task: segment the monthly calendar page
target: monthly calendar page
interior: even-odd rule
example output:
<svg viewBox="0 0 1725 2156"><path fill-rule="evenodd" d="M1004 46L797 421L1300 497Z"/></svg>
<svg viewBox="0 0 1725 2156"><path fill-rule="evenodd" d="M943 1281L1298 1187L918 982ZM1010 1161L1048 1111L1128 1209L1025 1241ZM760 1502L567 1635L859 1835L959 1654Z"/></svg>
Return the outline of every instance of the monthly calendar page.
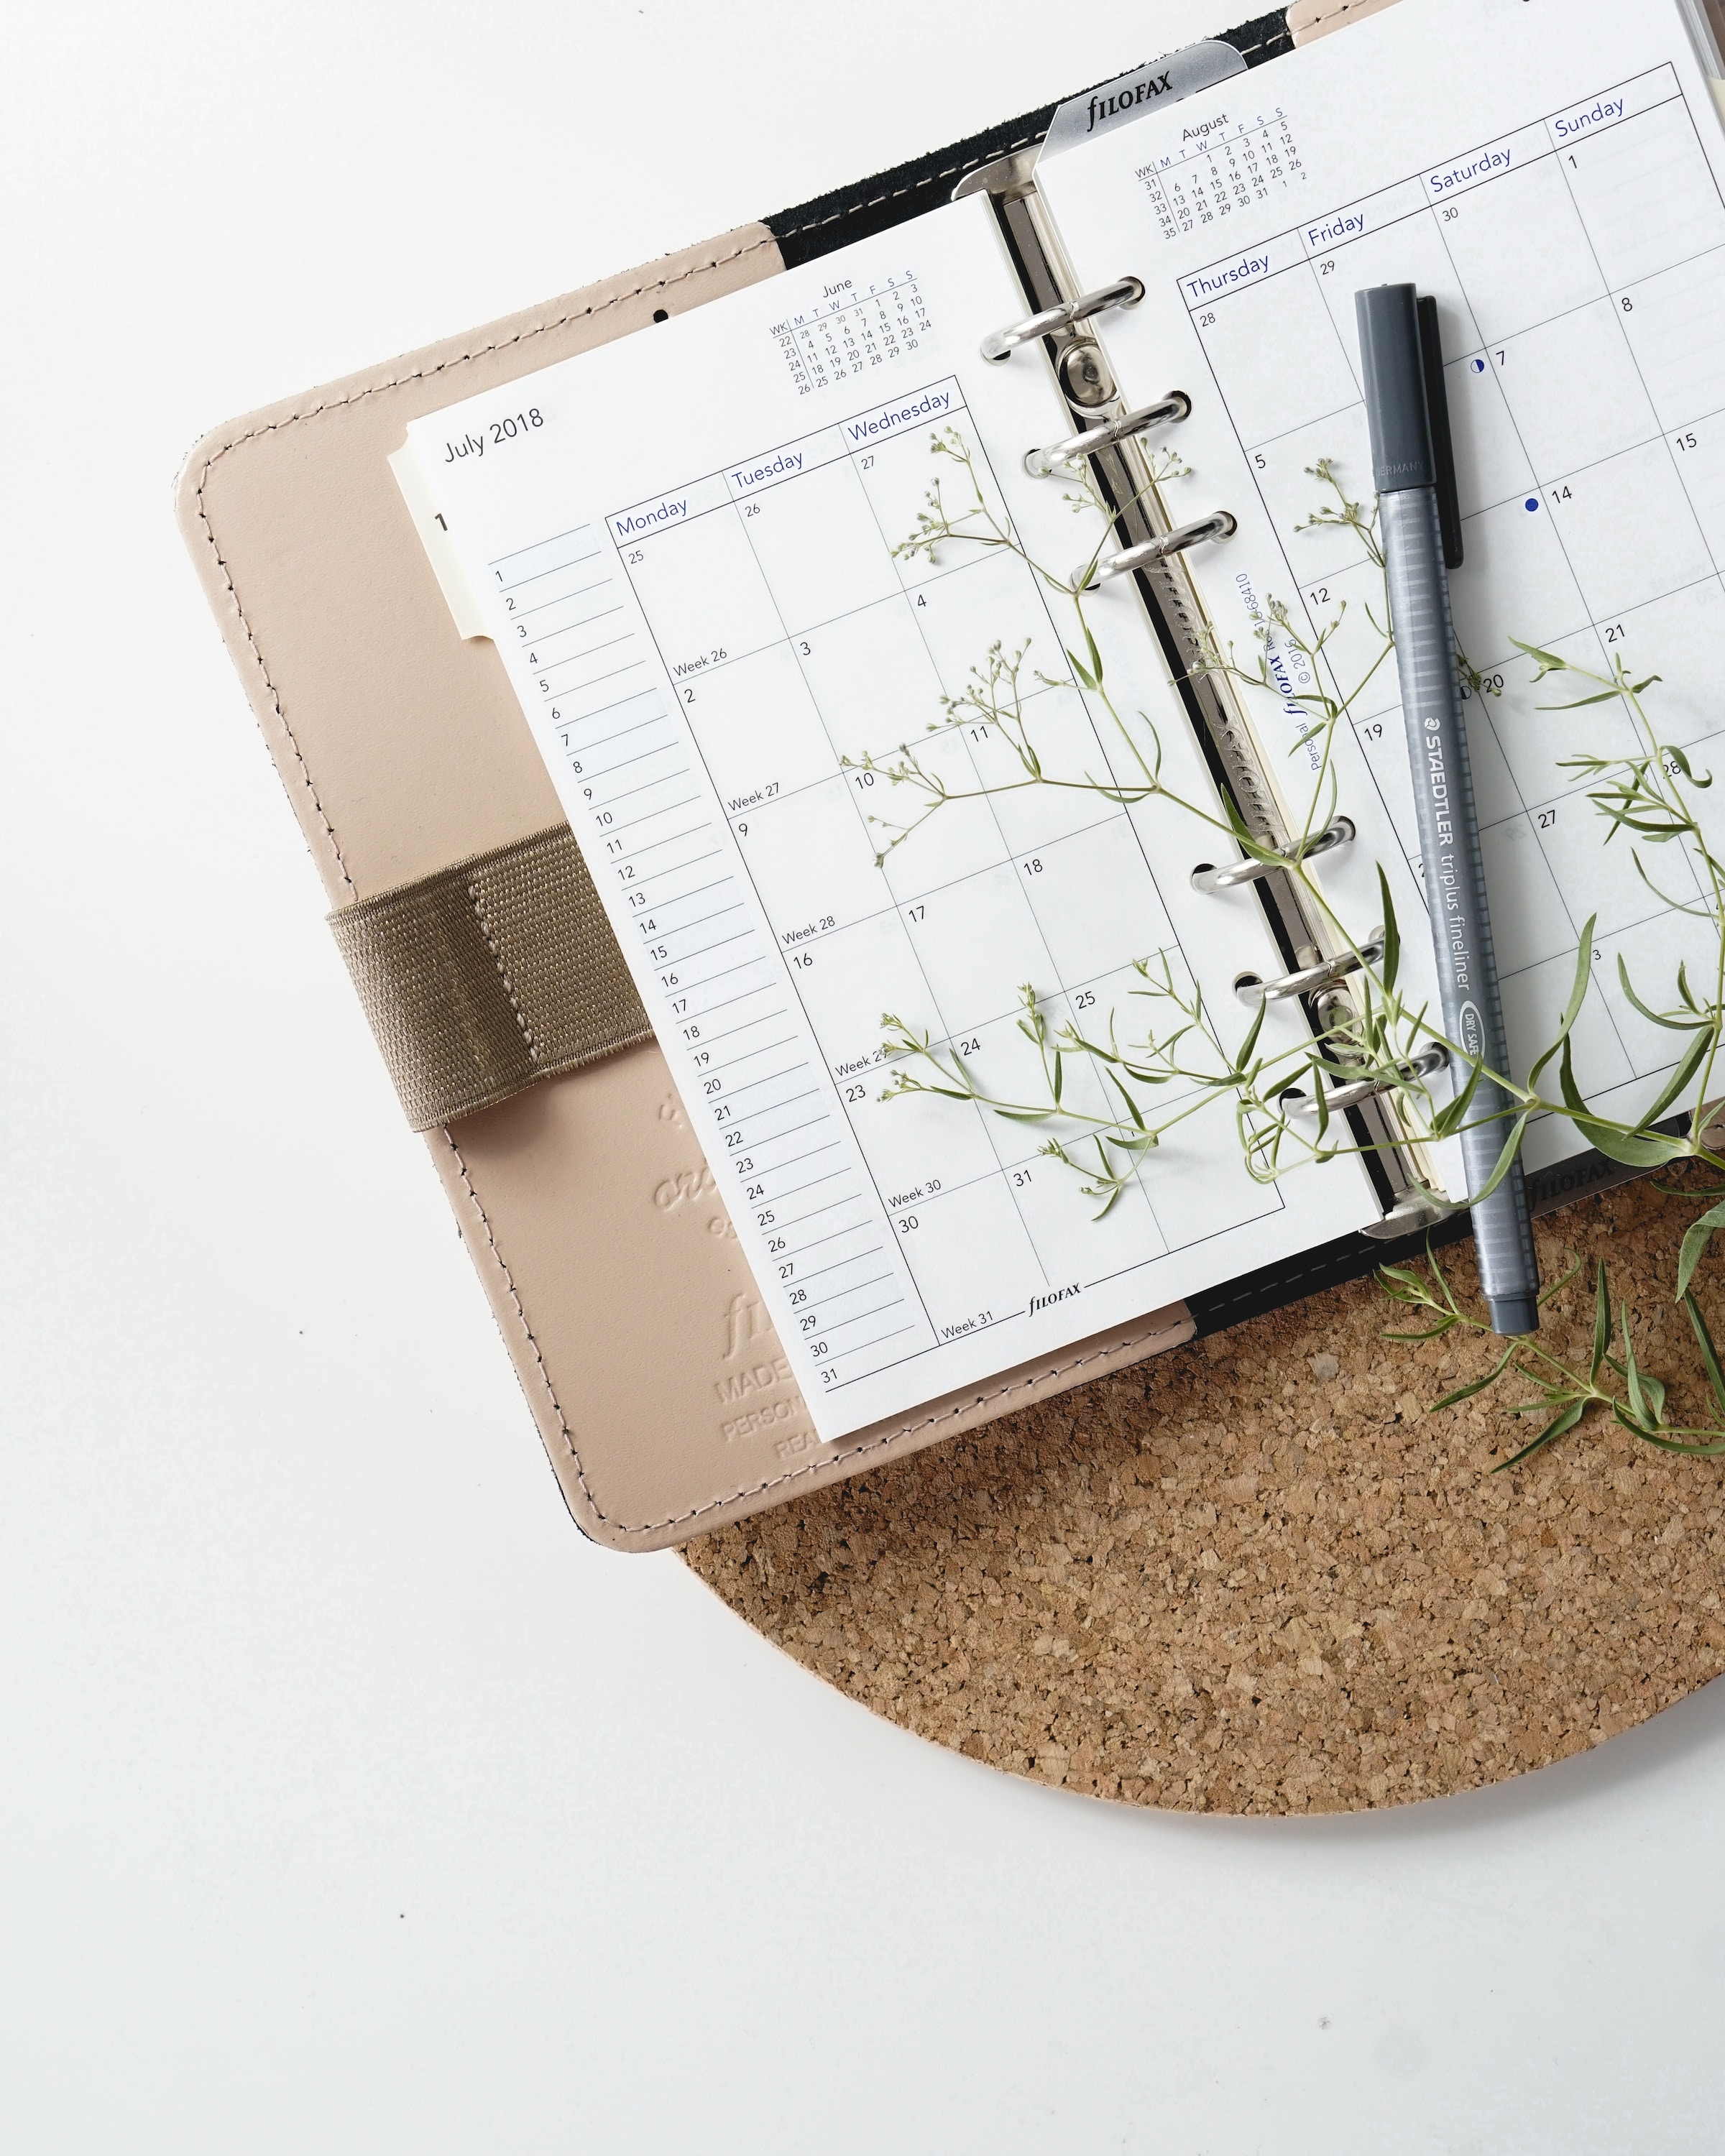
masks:
<svg viewBox="0 0 1725 2156"><path fill-rule="evenodd" d="M1305 1172L1286 1192L1246 1175L1226 1102L1166 1138L1106 1219L1042 1147L1051 1135L1075 1143L1104 1101L1075 1067L1055 1124L1009 1122L965 1101L883 1096L892 1076L884 1014L956 1051L998 1098L1034 1097L1040 1083L1019 994L1028 983L1050 1024L1140 1029L1133 961L1159 958L1245 1029L1234 978L1281 970L1251 894L1200 897L1189 879L1214 840L1164 802L1122 808L1081 788L990 791L1024 775L991 723L943 724L992 647L1023 653L1029 727L1047 772L1107 778L1120 751L1067 663L1071 613L1012 549L943 542L933 558L901 552L937 479L958 506L969 481L935 439L967 451L985 497L1036 557L1068 572L1097 543L1061 484L1026 475L1024 451L1070 430L1040 350L992 367L977 356L981 338L1025 311L986 205L968 201L415 424L411 437L546 759L822 1436L850 1433L1353 1227L1377 1211L1357 1163ZM1197 746L1129 589L1095 609L1117 699L1158 724L1171 785L1214 803ZM864 762L910 742L958 798L877 860L914 804Z"/></svg>
<svg viewBox="0 0 1725 2156"><path fill-rule="evenodd" d="M1616 988L1620 955L1647 1002L1665 1005L1685 951L1709 948L1706 925L1661 904L1562 759L1630 748L1632 728L1615 705L1563 713L1543 707L1588 692L1558 676L1536 688L1517 639L1607 675L1615 659L1661 679L1648 702L1661 737L1725 778L1725 707L1717 690L1725 633L1725 218L1717 115L1675 0L1404 0L1383 14L1050 167L1045 187L1086 281L1131 269L1147 282L1145 302L1108 323L1106 339L1133 393L1183 386L1195 403L1182 441L1206 498L1240 517L1240 536L1201 562L1201 584L1219 634L1245 656L1276 598L1315 631L1342 613L1332 680L1351 690L1377 645L1366 609L1383 619L1382 579L1350 532L1298 529L1325 497L1310 468L1327 459L1348 495L1370 506L1373 487L1355 331L1354 293L1364 285L1410 281L1438 300L1465 527L1466 564L1451 579L1459 644L1485 685L1469 701L1470 743L1512 1055L1522 1070L1552 1036L1571 984L1582 924L1596 915L1599 988L1577 1026L1577 1073L1588 1097L1617 1116L1651 1102L1682 1039L1641 1019ZM1378 912L1374 863L1389 867L1411 957L1427 957L1408 758L1392 663L1356 701L1337 751L1342 800L1363 841L1326 865L1326 886L1363 930ZM1311 757L1299 706L1260 696L1251 707L1273 772L1296 798ZM1577 1150L1569 1125L1554 1122L1529 1137L1536 1164Z"/></svg>

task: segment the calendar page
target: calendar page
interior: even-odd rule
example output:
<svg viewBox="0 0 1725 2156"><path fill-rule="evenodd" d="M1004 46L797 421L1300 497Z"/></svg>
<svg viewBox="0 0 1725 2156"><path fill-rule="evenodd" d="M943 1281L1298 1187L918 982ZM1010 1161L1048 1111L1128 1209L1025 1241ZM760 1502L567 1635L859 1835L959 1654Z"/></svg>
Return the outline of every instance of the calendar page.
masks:
<svg viewBox="0 0 1725 2156"><path fill-rule="evenodd" d="M1616 705L1562 713L1545 707L1589 691L1560 675L1537 687L1517 639L1608 675L1614 658L1661 679L1647 699L1661 737L1725 778L1725 706L1717 687L1725 624L1725 219L1717 116L1676 0L1406 0L1382 14L1050 166L1040 182L1085 282L1137 272L1147 296L1105 325L1105 340L1133 395L1183 386L1195 403L1181 440L1206 500L1240 517L1240 536L1198 565L1218 636L1251 659L1271 600L1285 601L1311 635L1341 613L1330 678L1351 690L1368 664L1383 608L1381 578L1351 532L1299 528L1327 497L1312 468L1328 459L1345 493L1370 506L1373 492L1353 300L1363 285L1410 281L1438 300L1465 526L1466 565L1451 579L1459 644L1482 684L1468 702L1471 749L1512 1057L1523 1072L1553 1034L1571 986L1582 924L1595 915L1598 987L1576 1028L1576 1072L1587 1097L1615 1116L1648 1106L1685 1040L1640 1018L1617 988L1618 957L1655 1008L1668 1004L1679 959L1712 950L1706 925L1661 903L1562 759L1629 749L1632 728ZM1389 870L1409 959L1430 963L1408 759L1393 662L1358 697L1337 747L1342 803L1362 842L1324 863L1326 890L1362 931L1378 917L1377 861ZM1312 761L1300 706L1260 696L1249 707L1281 788L1296 798ZM1529 1133L1528 1159L1540 1165L1578 1150L1571 1126L1556 1119Z"/></svg>
<svg viewBox="0 0 1725 2156"><path fill-rule="evenodd" d="M978 344L1025 310L986 204L968 201L415 424L410 436L541 747L822 1437L839 1437L1343 1232L1378 1212L1357 1162L1304 1171L1284 1188L1245 1173L1227 1100L1170 1132L1106 1215L1044 1147L1052 1137L1076 1147L1106 1101L1079 1057L1052 1122L1012 1121L963 1100L885 1096L895 1071L885 1016L957 1054L995 1099L1034 1101L1044 1082L1021 995L1028 985L1046 1023L1142 1034L1135 960L1163 962L1244 1034L1235 977L1282 970L1250 892L1204 898L1189 884L1214 837L1159 799L1123 808L1085 788L1030 785L994 723L950 711L992 650L1019 655L1028 729L1050 776L1110 778L1122 750L1068 662L1071 611L1011 547L946 541L930 556L901 552L937 480L954 503L973 481L1034 557L1069 572L1098 541L1060 482L1029 478L1024 454L1070 429L1040 349L989 367ZM1096 609L1116 697L1158 726L1168 784L1215 806L1201 755L1129 589ZM954 797L899 845L916 804L875 768L908 742ZM1298 1015L1279 1011L1266 1039L1296 1039Z"/></svg>

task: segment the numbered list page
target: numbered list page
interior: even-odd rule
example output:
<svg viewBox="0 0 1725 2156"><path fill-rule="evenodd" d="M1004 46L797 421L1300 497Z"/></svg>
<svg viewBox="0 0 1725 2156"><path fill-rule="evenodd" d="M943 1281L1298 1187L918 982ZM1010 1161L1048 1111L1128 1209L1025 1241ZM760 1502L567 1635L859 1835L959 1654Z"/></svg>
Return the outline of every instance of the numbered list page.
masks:
<svg viewBox="0 0 1725 2156"><path fill-rule="evenodd" d="M1352 531L1303 526L1329 495L1312 468L1327 459L1346 495L1371 506L1372 485L1353 298L1363 285L1410 281L1439 302L1466 554L1451 583L1459 645L1482 684L1469 698L1470 745L1512 1059L1523 1071L1552 1037L1571 985L1582 926L1594 915L1599 984L1575 1029L1577 1073L1587 1097L1615 1116L1650 1105L1685 1039L1643 1019L1616 990L1618 957L1656 1008L1669 1002L1678 960L1709 956L1707 926L1661 902L1563 759L1630 751L1634 729L1617 706L1549 710L1589 689L1558 677L1536 686L1519 640L1608 675L1615 659L1661 680L1647 697L1661 738L1725 774L1725 722L1716 687L1725 638L1725 223L1717 117L1674 0L1404 0L1394 10L1045 167L1040 179L1084 276L1133 270L1149 288L1139 309L1110 320L1106 340L1133 391L1178 379L1195 399L1187 452L1207 493L1240 518L1240 537L1200 563L1204 594L1220 638L1253 659L1272 600L1285 602L1311 637L1340 619L1326 656L1332 687L1357 696L1334 747L1343 806L1361 828L1361 844L1324 863L1326 889L1362 929L1379 914L1375 863L1390 874L1409 962L1428 967L1411 785L1393 661L1368 677L1384 617L1382 577ZM1248 703L1279 785L1296 799L1317 762L1296 693L1312 685L1300 655L1271 629L1271 663L1287 694ZM1528 1139L1536 1165L1577 1150L1571 1127L1553 1121Z"/></svg>
<svg viewBox="0 0 1725 2156"><path fill-rule="evenodd" d="M1215 839L1165 800L1122 807L1082 783L1037 784L986 713L953 711L993 651L1018 657L1024 728L1049 778L1108 782L1123 768L1120 742L1068 664L1072 611L1014 547L949 539L929 554L903 552L937 483L949 511L977 497L1031 557L1068 573L1097 540L1060 484L1026 476L1024 451L1069 430L1040 350L990 367L978 341L1024 310L985 204L966 203L416 424L411 438L510 673L823 1438L845 1435L1348 1229L1376 1210L1357 1163L1309 1171L1285 1192L1245 1173L1226 1099L1189 1120L1147 1157L1106 1219L1045 1142L1078 1146L1110 1106L1086 1058L1069 1059L1058 1116L1029 1123L952 1098L888 1097L887 1014L964 1064L995 1100L1045 1101L1048 1076L1021 1024L1026 985L1048 1025L1142 1037L1135 961L1151 960L1246 1029L1233 978L1281 970L1251 895L1200 898L1189 880ZM1156 722L1170 786L1214 808L1214 793L1131 593L1097 612L1116 696ZM897 845L927 798L875 770L908 742L949 798Z"/></svg>

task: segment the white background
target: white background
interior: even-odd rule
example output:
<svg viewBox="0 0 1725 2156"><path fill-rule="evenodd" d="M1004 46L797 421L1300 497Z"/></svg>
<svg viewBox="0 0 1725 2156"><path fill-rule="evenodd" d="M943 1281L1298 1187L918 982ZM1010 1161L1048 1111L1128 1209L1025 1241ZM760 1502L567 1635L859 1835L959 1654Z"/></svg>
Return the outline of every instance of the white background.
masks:
<svg viewBox="0 0 1725 2156"><path fill-rule="evenodd" d="M1215 0L1090 1L1081 20L1044 0L454 3L38 5L10 19L3 74L5 624L0 1250L0 2132L18 2151L710 2151L1601 2152L1717 2148L1725 2079L1715 2003L1725 1970L1725 1686L1561 1769L1412 1814L1326 1822L1227 1822L1131 1814L999 1778L874 1720L773 1653L674 1560L603 1554L570 1526L420 1145L404 1132L325 928L320 889L170 520L169 483L194 438L227 415L603 275L973 130L1214 26Z"/></svg>

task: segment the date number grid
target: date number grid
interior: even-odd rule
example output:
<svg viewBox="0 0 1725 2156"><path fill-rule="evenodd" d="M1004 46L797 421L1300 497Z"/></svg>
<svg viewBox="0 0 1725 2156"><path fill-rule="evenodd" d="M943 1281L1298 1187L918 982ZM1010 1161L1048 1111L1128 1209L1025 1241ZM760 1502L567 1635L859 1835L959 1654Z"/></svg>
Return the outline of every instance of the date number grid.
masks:
<svg viewBox="0 0 1725 2156"><path fill-rule="evenodd" d="M1578 747L1629 747L1630 724L1609 706L1575 714L1541 709L1576 693L1557 681L1534 690L1512 639L1538 645L1603 674L1620 654L1632 670L1663 677L1651 695L1665 739L1725 769L1725 739L1711 684L1725 635L1725 355L1712 330L1725 297L1725 208L1673 71L1665 68L1284 233L1180 280L1186 305L1281 550L1287 591L1298 591L1313 631L1346 612L1332 648L1335 683L1357 680L1378 578L1355 542L1335 533L1293 535L1319 496L1310 467L1329 458L1349 495L1369 500L1370 466L1353 318L1354 290L1378 281L1414 281L1440 300L1467 560L1451 582L1459 644L1483 680L1468 729L1502 978L1522 983L1507 1004L1536 1028L1565 995L1584 919L1599 915L1594 956L1614 978L1618 955L1641 978L1666 978L1688 927L1637 875L1627 844L1603 849L1584 776L1561 767ZM1411 785L1393 665L1384 667L1352 714L1353 731L1384 811L1418 876ZM1587 1007L1581 1060L1596 1098L1670 1065L1670 1038L1604 998Z"/></svg>
<svg viewBox="0 0 1725 2156"><path fill-rule="evenodd" d="M888 1011L957 1052L1000 1097L1034 1099L1042 1079L1020 1023L1019 983L1034 981L1049 1025L1097 1024L1142 985L1132 961L1164 954L1182 979L1190 978L1137 828L1128 814L1083 793L986 792L1022 776L997 729L976 713L953 725L942 698L962 697L991 648L1025 654L1019 680L1033 726L1080 768L1105 768L1107 759L1035 578L1014 555L949 542L936 561L895 554L937 473L925 408L961 432L992 484L956 382L947 381L678 489L683 512L623 547L623 562L793 987L937 1343L1021 1317L1037 1298L1081 1289L1281 1209L1280 1194L1180 1157L1155 1161L1099 1229L1065 1175L1040 1157L1045 1129L940 1101L881 1099L892 1070L880 1040ZM906 742L959 797L927 833L891 846L914 801L880 768ZM798 1295L850 1248L822 1219L768 1255ZM697 1080L710 1116L737 1118L725 1142L752 1144L723 1072ZM1081 1111L1106 1109L1086 1071L1072 1071L1065 1099ZM899 1352L920 1353L919 1333L907 1332Z"/></svg>

